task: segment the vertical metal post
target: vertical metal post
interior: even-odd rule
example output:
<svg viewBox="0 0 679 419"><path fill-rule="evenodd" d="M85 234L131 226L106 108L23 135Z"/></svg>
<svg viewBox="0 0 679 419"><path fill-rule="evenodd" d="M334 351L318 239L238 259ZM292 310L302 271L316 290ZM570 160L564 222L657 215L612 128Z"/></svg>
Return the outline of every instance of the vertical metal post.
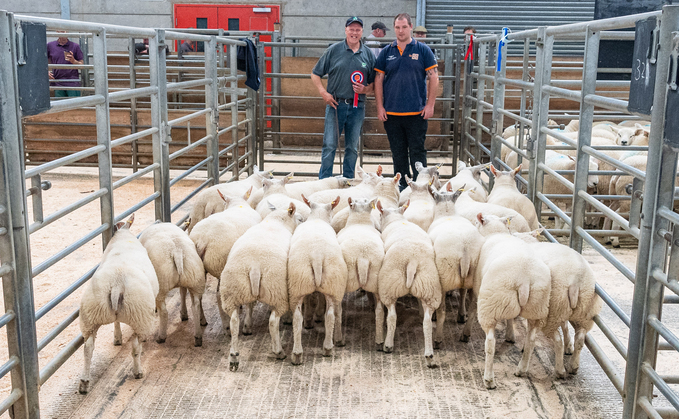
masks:
<svg viewBox="0 0 679 419"><path fill-rule="evenodd" d="M23 396L11 407L10 414L15 418L39 418L39 376L38 353L32 281L27 211L24 158L20 108L18 102L18 85L16 73L15 36L13 15L0 10L0 44L7 46L0 53L0 146L0 165L0 228L0 259L3 267L7 266L12 269L2 277L3 294L5 310L15 312L15 320L7 324L7 339L9 356L18 357L19 363L11 372L12 391L20 391Z"/></svg>
<svg viewBox="0 0 679 419"><path fill-rule="evenodd" d="M505 93L505 85L499 81L499 78L504 78L506 74L506 43L501 39L497 44L498 50L498 57L502 57L499 63L500 69L496 68L494 82L493 111L491 133L491 150L490 163L496 165L496 159L500 160L501 154L501 144L498 139L501 135L503 130L504 116L497 110L504 107ZM507 36L508 28L502 28L502 37ZM489 180L491 188L495 179L492 176ZM502 169L501 165L497 164L496 167Z"/></svg>
<svg viewBox="0 0 679 419"><path fill-rule="evenodd" d="M106 33L105 28L93 33L93 39L94 91L96 95L102 95L105 99L104 103L98 104L95 109L97 140L98 145L102 145L106 148L98 153L99 187L108 191L100 200L101 221L102 225L107 224L109 228L102 233L102 243L104 250L113 234L115 219L113 200L112 167L111 149L110 118L109 108Z"/></svg>
<svg viewBox="0 0 679 419"><path fill-rule="evenodd" d="M232 169L233 177L237 180L239 176L239 153L238 104L238 92L237 69L237 49L236 45L229 45L230 61L230 76L232 77L231 86L231 123L232 127L231 134L232 144L234 144L232 151L233 166Z"/></svg>
<svg viewBox="0 0 679 419"><path fill-rule="evenodd" d="M136 54L135 45L135 39L129 36L128 41L129 62L130 80L130 89L136 89L136 81L135 58ZM130 99L130 121L131 133L137 133L137 101L135 97ZM132 160L132 166L133 172L137 172L138 168L138 141L134 140L131 144Z"/></svg>
<svg viewBox="0 0 679 419"><path fill-rule="evenodd" d="M543 91L542 87L549 84L551 79L551 68L554 37L546 35L546 27L539 27L536 43L537 48L536 55L536 64L534 90L534 112L532 121L533 125L531 133L531 139L527 145L527 149L531 162L528 189L528 196L534 204L539 221L542 207L542 202L537 198L537 193L542 191L544 173L538 166L545 161L546 141L546 135L540 131L542 126L547 126L550 97L549 93Z"/></svg>
<svg viewBox="0 0 679 419"><path fill-rule="evenodd" d="M452 134L453 138L452 173L454 177L457 173L457 164L461 157L460 149L461 145L460 132L461 132L460 121L460 105L465 102L460 100L460 86L462 82L461 77L462 77L461 54L460 47L458 44L453 51L455 59L455 69L454 73L455 79L454 85L453 118L453 129Z"/></svg>
<svg viewBox="0 0 679 419"><path fill-rule="evenodd" d="M645 417L642 409L638 408L638 399L643 396L652 401L653 387L648 376L640 372L642 365L646 364L654 368L656 363L658 337L653 328L647 325L648 316L661 317L663 286L653 279L650 274L655 268L663 269L665 265L667 242L654 234L661 228L668 229L668 222L655 214L660 207L672 208L677 159L676 151L663 144L666 102L672 40L674 33L679 27L679 6L664 6L661 18L661 22L651 125L644 197L637 257L636 278L632 306L628 352L625 376L623 418L628 419Z"/></svg>
<svg viewBox="0 0 679 419"><path fill-rule="evenodd" d="M246 166L248 175L253 174L253 166L256 161L256 143L257 145L256 136L256 94L254 90L247 88L246 118L250 121L247 126L248 126L247 135L249 135L249 139L246 145L246 153L249 153Z"/></svg>
<svg viewBox="0 0 679 419"><path fill-rule="evenodd" d="M264 144L267 122L265 119L266 111L266 102L265 95L267 82L266 81L266 71L265 50L262 42L257 44L259 66L261 77L261 84L258 93L258 103L257 107L258 119L258 133L257 138L258 166L259 170L264 170Z"/></svg>
<svg viewBox="0 0 679 419"><path fill-rule="evenodd" d="M526 38L524 41L522 71L522 81L529 81L530 74L529 71L530 43L530 39ZM521 88L520 111L520 116L525 118L527 114L526 110L527 100L527 91L525 88ZM518 148L523 149L523 144L526 128L523 122L519 122L519 134L516 144ZM523 157L519 154L517 154L517 163L521 165Z"/></svg>
<svg viewBox="0 0 679 419"><path fill-rule="evenodd" d="M156 36L149 39L149 64L150 86L157 87L158 91L151 95L151 108L152 126L158 128L158 132L152 134L153 154L153 162L160 166L154 170L154 190L161 194L155 201L155 210L156 220L171 222L169 159L169 143L171 142L170 127L168 121L167 86L165 44L165 30L156 30Z"/></svg>
<svg viewBox="0 0 679 419"><path fill-rule="evenodd" d="M83 65L90 65L89 52L89 46L90 42L88 37L81 37L79 42L83 56ZM90 77L90 70L85 68L80 70L80 74L82 81L82 87L90 87L91 82ZM87 94L87 91L82 91L83 96Z"/></svg>
<svg viewBox="0 0 679 419"><path fill-rule="evenodd" d="M443 85L442 118L445 120L441 122L441 134L449 136L443 138L441 149L443 151L448 151L450 142L451 124L450 118L451 118L453 102L449 101L453 95L453 82L451 78L453 74L454 57L453 50L447 48L443 50L444 68L444 75L447 78L443 80ZM453 35L452 34L453 26L449 25L444 40L445 44L452 44Z"/></svg>
<svg viewBox="0 0 679 419"><path fill-rule="evenodd" d="M476 114L475 118L476 122L475 132L474 165L481 163L481 150L480 146L482 142L483 135L483 131L481 127L483 123L484 107L481 101L485 101L485 81L481 76L485 75L486 71L486 65L488 58L488 48L489 44L484 42L479 47L479 63L477 85L477 92L476 96L477 100L476 105Z"/></svg>
<svg viewBox="0 0 679 419"><path fill-rule="evenodd" d="M463 106L463 112L462 116L463 128L460 140L460 156L463 161L470 161L470 151L469 140L471 136L471 127L472 101L471 99L473 91L473 77L470 75L473 70L474 64L472 59L468 58L465 61L464 87ZM469 46L470 39L470 35L467 35L465 45Z"/></svg>
<svg viewBox="0 0 679 419"><path fill-rule="evenodd" d="M596 84L599 50L600 32L588 30L586 32L582 79L580 111L580 120L576 168L574 180L574 190L572 206L570 240L570 247L582 253L583 238L575 232L578 227L583 228L585 219L586 201L578 195L580 191L587 192L587 187L589 172L589 155L581 151L581 147L590 145L594 111L594 105L588 104L584 101L585 95L594 94L596 89Z"/></svg>
<svg viewBox="0 0 679 419"><path fill-rule="evenodd" d="M281 47L271 46L272 64L272 73L281 73ZM272 77L271 80L272 88L271 92L273 96L280 96L281 92L281 77ZM280 99L271 99L271 116L280 116ZM272 119L271 124L273 132L280 132L280 119ZM278 149L281 147L279 134L273 134L273 148ZM274 30L272 37L272 42L280 42L281 34L279 30Z"/></svg>
<svg viewBox="0 0 679 419"><path fill-rule="evenodd" d="M211 40L205 44L205 78L209 79L213 82L205 86L205 107L212 110L206 116L206 135L209 136L206 147L207 151L207 157L212 157L212 160L207 163L208 178L212 178L212 185L219 184L219 174L220 170L219 163L219 138L218 134L219 128L219 112L218 108L219 102L219 89L217 65L217 43L215 37L211 37ZM233 61L231 65L233 68Z"/></svg>

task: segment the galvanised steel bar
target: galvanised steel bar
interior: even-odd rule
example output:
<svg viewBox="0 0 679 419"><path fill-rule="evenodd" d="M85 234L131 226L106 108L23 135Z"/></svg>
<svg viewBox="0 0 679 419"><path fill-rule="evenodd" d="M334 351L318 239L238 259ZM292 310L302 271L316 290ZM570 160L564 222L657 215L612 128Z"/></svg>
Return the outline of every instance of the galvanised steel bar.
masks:
<svg viewBox="0 0 679 419"><path fill-rule="evenodd" d="M191 113L187 115L174 119L168 121L168 126L173 127L171 126L176 126L182 123L190 120L199 116L208 114L214 110L218 108L207 107L206 109L199 110ZM210 129L210 122L206 122L206 129ZM210 89L207 91L210 92Z"/></svg>
<svg viewBox="0 0 679 419"><path fill-rule="evenodd" d="M154 192L154 193L126 210L122 212L115 217L115 223L122 221L127 217L141 208L153 201L160 196L160 192Z"/></svg>
<svg viewBox="0 0 679 419"><path fill-rule="evenodd" d="M493 101L491 131L491 148L490 161L492 165L501 155L501 143L496 139L503 133L504 115L499 109L504 106L505 98L505 85L497 80L506 76L506 60L501 58L506 58L506 46L505 37L495 42L498 52L498 63L495 67L493 86ZM494 176L490 176L489 183L492 190L494 183ZM508 28L503 28L502 32L503 37L508 32Z"/></svg>
<svg viewBox="0 0 679 419"><path fill-rule="evenodd" d="M108 194L109 190L105 188L101 188L85 197L54 212L44 218L42 222L38 223L34 223L29 226L29 233L31 234L39 230L57 220L89 203Z"/></svg>
<svg viewBox="0 0 679 419"><path fill-rule="evenodd" d="M257 129L257 119L255 103L256 105L256 93L254 90L247 88L247 97L248 101L246 104L246 119L250 121L248 125L247 133L246 137L248 137L246 152L249 156L247 167L247 172L248 176L253 174L253 169L256 162L257 148L258 142L256 141Z"/></svg>
<svg viewBox="0 0 679 419"><path fill-rule="evenodd" d="M109 103L117 102L121 102L127 100L131 100L136 101L136 97L144 97L157 92L157 87L141 87L143 88L126 89L115 92L109 94ZM131 104L131 109L136 113L136 105L132 106ZM133 131L134 134L137 131Z"/></svg>
<svg viewBox="0 0 679 419"><path fill-rule="evenodd" d="M25 178L31 178L49 171L69 164L100 153L106 149L106 145L98 145L63 157L35 167L26 171Z"/></svg>
<svg viewBox="0 0 679 419"><path fill-rule="evenodd" d="M11 371L12 394L2 402L2 406L8 408L12 405L15 418L39 418L39 399L37 334L34 320L34 304L32 282L30 274L31 267L27 212L26 189L24 174L25 169L23 143L16 70L17 66L15 50L15 22L12 14L0 10L0 44L10 47L0 51L0 154L0 226L4 229L0 239L0 258L3 267L11 267L10 271L2 274L2 285L4 305L5 310L15 313L15 320L7 324L7 344L9 357L16 356L19 360L19 365Z"/></svg>
<svg viewBox="0 0 679 419"><path fill-rule="evenodd" d="M574 191L572 203L573 211L569 246L581 254L583 242L581 237L574 232L577 227L584 228L585 220L586 201L581 197L580 193L587 193L589 170L589 154L580 151L579 147L576 157L576 172L574 178ZM588 30L586 34L583 64L582 88L583 97L596 91L596 84L599 50L600 33ZM580 123L577 142L576 146L590 146L594 111L594 105L581 100L580 105Z"/></svg>
<svg viewBox="0 0 679 419"><path fill-rule="evenodd" d="M481 128L483 121L484 107L481 102L485 100L485 79L478 77L477 82L476 113L475 117L476 123L474 141L474 153L475 161L481 163L480 146L482 142L483 132ZM478 75L485 75L486 65L488 58L488 49L491 46L487 43L482 43L479 47L479 66Z"/></svg>
<svg viewBox="0 0 679 419"><path fill-rule="evenodd" d="M158 128L154 127L139 131L134 133L117 139L111 142L111 148L113 148L124 145L130 142L136 141L136 140L153 134L158 132Z"/></svg>
<svg viewBox="0 0 679 419"><path fill-rule="evenodd" d="M59 252L53 255L41 263L32 270L32 275L34 278L45 271L50 267L62 260L62 259L75 251L104 232L109 227L105 225L101 225Z"/></svg>
<svg viewBox="0 0 679 419"><path fill-rule="evenodd" d="M77 351L84 342L82 334L79 334L70 342L44 367L40 371L39 375L40 381L40 385L44 384L57 370L59 368Z"/></svg>
<svg viewBox="0 0 679 419"><path fill-rule="evenodd" d="M170 181L170 185L171 187L191 174L211 161L214 157L210 156L188 169Z"/></svg>
<svg viewBox="0 0 679 419"><path fill-rule="evenodd" d="M585 338L585 344L602 369L611 381L611 383L622 396L624 384L623 379L618 372L617 366L611 361L603 350L598 344L591 334L587 334Z"/></svg>
<svg viewBox="0 0 679 419"><path fill-rule="evenodd" d="M36 323L39 320L61 302L72 294L76 290L90 279L98 267L100 265L97 265L91 269L63 290L56 296L51 300L35 312L35 319Z"/></svg>
<svg viewBox="0 0 679 419"><path fill-rule="evenodd" d="M61 100L51 101L51 108L41 113L43 115L61 112L93 106L99 105L105 102L105 96L98 94L94 94L94 95L78 97Z"/></svg>
<svg viewBox="0 0 679 419"><path fill-rule="evenodd" d="M157 88L157 93L151 94L151 125L159 130L152 135L153 164L158 166L154 173L154 190L158 195L155 204L155 219L167 222L171 220L170 208L169 161L169 144L171 140L170 132L171 128L168 123L168 119L166 61L165 48L166 44L165 31L161 29L155 31L155 36L149 39L149 74L151 86Z"/></svg>
<svg viewBox="0 0 679 419"><path fill-rule="evenodd" d="M199 140L194 142L190 145L183 148L169 155L168 160L171 161L202 145L207 144L209 147L209 142L212 136L208 135ZM215 156L209 156L214 157Z"/></svg>
<svg viewBox="0 0 679 419"><path fill-rule="evenodd" d="M79 314L79 308L78 308L59 324L54 328L44 337L38 342L38 350L41 351L45 347L64 330L78 318Z"/></svg>
<svg viewBox="0 0 679 419"><path fill-rule="evenodd" d="M217 81L217 57L216 52L217 44L214 37L209 42L205 44L205 78L215 81L209 85L205 85L205 110L196 112L205 113L206 117L206 135L202 141L207 140L206 152L208 157L213 157L207 166L208 177L214 179L214 184L220 183L217 176L219 172L219 161L218 157L219 147L219 137L217 133L219 128L219 84ZM169 158L170 161L178 153L174 153ZM229 50L233 48L233 46L229 46ZM233 67L233 60L231 64Z"/></svg>
<svg viewBox="0 0 679 419"><path fill-rule="evenodd" d="M454 57L453 56L454 50L445 49L447 50L443 50L444 70L442 76L448 76L444 79L441 79L443 90L443 98L451 98L453 94L453 84L451 78L453 74ZM444 104L443 109L443 119L451 119L452 111L450 104ZM441 133L451 133L451 123L442 121L440 125ZM444 42L452 44L452 39L453 35L451 31L445 35ZM447 151L451 140L444 140L441 145L441 149Z"/></svg>
<svg viewBox="0 0 679 419"><path fill-rule="evenodd" d="M136 52L135 37L128 37L128 57L129 67L130 89L131 90L137 89L135 64ZM137 114L137 102L136 97L130 97L130 126L131 134L135 134L137 131L137 125L138 121ZM137 141L134 141L131 147L132 155L132 162L133 172L136 172L138 168L138 145ZM114 94L111 94L108 100L113 101L111 97ZM153 92L148 93L152 94Z"/></svg>
<svg viewBox="0 0 679 419"><path fill-rule="evenodd" d="M272 95L279 96L281 95L281 82L280 78L276 78L272 74L281 74L281 49L274 46L272 46L271 51L272 60L271 71L268 75L271 83ZM280 101L276 99L271 99L271 115L276 116L280 115ZM275 30L272 36L272 43L281 43L281 31ZM281 131L279 120L274 120L270 122L272 131L277 132ZM281 148L280 136L275 133L272 137L274 148ZM310 78L310 74L305 76ZM326 44L323 48L327 48ZM269 43L262 43L266 45Z"/></svg>
<svg viewBox="0 0 679 419"><path fill-rule="evenodd" d="M149 173L158 168L158 166L154 163L141 170L139 170L131 175L125 177L113 183L113 188L114 190L119 188L130 182L135 180Z"/></svg>
<svg viewBox="0 0 679 419"><path fill-rule="evenodd" d="M617 259L609 250L598 242L595 238L582 228L576 228L576 233L583 237L584 240L602 256L624 275L630 282L635 283L636 281L634 272Z"/></svg>
<svg viewBox="0 0 679 419"><path fill-rule="evenodd" d="M453 123L453 144L452 167L451 172L454 177L457 173L458 162L460 161L460 152L461 142L460 135L461 131L460 122L460 115L462 103L460 95L460 86L462 82L462 52L459 45L453 52L455 59L455 72L454 95L454 100L453 104L454 108L453 115L454 122Z"/></svg>
<svg viewBox="0 0 679 419"><path fill-rule="evenodd" d="M238 178L239 174L239 165L238 163L239 159L238 155L239 151L238 142L239 131L238 126L238 109L237 105L238 101L238 82L234 79L237 75L237 68L236 64L237 60L237 50L235 45L229 46L230 62L230 70L231 76L234 80L231 83L231 102L235 105L230 109L231 119L231 125L234 127L231 132L231 140L233 144L236 144L232 151L232 162L236 162L233 169L233 176ZM278 88L280 89L280 84Z"/></svg>

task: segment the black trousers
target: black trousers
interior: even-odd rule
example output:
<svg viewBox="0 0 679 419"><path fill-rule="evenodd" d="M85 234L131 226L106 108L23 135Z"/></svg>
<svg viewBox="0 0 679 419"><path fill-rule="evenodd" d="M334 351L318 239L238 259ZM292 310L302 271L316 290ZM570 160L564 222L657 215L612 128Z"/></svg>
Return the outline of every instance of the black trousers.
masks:
<svg viewBox="0 0 679 419"><path fill-rule="evenodd" d="M425 166L427 165L426 159L425 138L428 126L428 121L424 119L421 115L403 116L388 115L387 120L383 123L390 145L395 173L401 173L400 190L406 189L407 185L404 175L409 175L413 180L417 179L418 172L415 168L415 163L419 161Z"/></svg>

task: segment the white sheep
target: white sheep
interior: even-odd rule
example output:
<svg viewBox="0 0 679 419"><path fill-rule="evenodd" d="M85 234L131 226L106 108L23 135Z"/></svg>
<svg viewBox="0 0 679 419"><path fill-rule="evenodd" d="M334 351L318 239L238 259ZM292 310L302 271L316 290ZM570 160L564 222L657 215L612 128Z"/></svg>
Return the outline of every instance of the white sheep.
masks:
<svg viewBox="0 0 679 419"><path fill-rule="evenodd" d="M292 237L288 259L288 290L293 316L293 328L294 342L291 360L293 365L301 365L303 350L301 340L301 332L303 324L302 305L304 297L317 291L325 296L326 303L325 326L325 339L323 345L323 356L330 356L333 346L333 333L335 343L339 346L345 346L341 328L342 308L342 301L347 285L347 266L335 232L330 225L333 210L339 203L339 197L329 204L322 204L310 201L303 196L304 202L312 209L307 221L298 226Z"/></svg>
<svg viewBox="0 0 679 419"><path fill-rule="evenodd" d="M372 196L364 199L376 199L381 201L384 207L397 207L399 202L399 183L402 176L398 172L394 178L381 178L374 188ZM351 212L349 206L337 212L333 217L331 225L335 231L339 233L344 227ZM376 228L379 230L380 214L377 209L372 209L371 217ZM352 199L362 199L352 197Z"/></svg>
<svg viewBox="0 0 679 419"><path fill-rule="evenodd" d="M480 233L486 237L482 247L476 272L474 295L476 299L470 306L470 316L476 306L479 324L486 334L485 351L486 355L484 381L487 388L492 389L496 387L494 378L493 361L495 350L495 327L500 320L508 320L507 332L512 334L509 338L513 341L513 329L510 322L518 316L525 318L528 324L526 341L522 358L514 375L520 376L525 374L532 354L537 330L544 326L548 315L551 284L550 271L547 265L531 251L527 243L520 239L510 235L505 222L493 216L478 214L478 226ZM500 232L494 224L501 225Z"/></svg>
<svg viewBox="0 0 679 419"><path fill-rule="evenodd" d="M490 165L486 164L482 164L475 166L467 167L463 164L458 167L458 172L456 176L450 179L440 188L439 192L447 192L449 183L451 190L455 191L462 188L463 186L467 189L470 189L476 186L475 193L470 197L478 202L487 202L488 195L481 181L481 175L485 169Z"/></svg>
<svg viewBox="0 0 679 419"><path fill-rule="evenodd" d="M194 226L201 220L215 213L223 210L223 201L217 192L219 190L226 196L242 196L251 188L255 190L262 188L262 180L273 178L271 171L259 171L256 165L252 174L247 179L215 185L203 191L198 195L190 213L189 224L186 231L190 233Z"/></svg>
<svg viewBox="0 0 679 419"><path fill-rule="evenodd" d="M310 196L314 193L325 190L349 188L349 179L341 176L336 176L327 178L309 181L289 183L286 185L286 189L291 198L302 201L301 195ZM264 191L261 189L256 191L252 195L248 201L253 208L256 208L263 196Z"/></svg>
<svg viewBox="0 0 679 419"><path fill-rule="evenodd" d="M403 214L407 208L407 204L401 207L384 209L379 201L376 206L381 213L382 236L385 246L385 257L378 278L378 292L382 303L388 308L387 323L387 334L383 346L384 352L389 353L393 352L395 331L397 318L395 304L398 298L410 294L419 299L423 307L423 328L425 349L424 354L426 362L429 367L436 367L434 356L432 338L432 315L442 302L441 286L438 275L432 242L427 233L415 224L406 220ZM381 346L378 341L378 351Z"/></svg>
<svg viewBox="0 0 679 419"><path fill-rule="evenodd" d="M340 198L340 203L334 208L334 214L347 207L347 198L350 197L353 199L363 198L372 199L375 193L374 188L382 179L381 175L382 171L382 167L378 166L376 173L365 172L359 165L356 170L356 174L363 180L359 184L346 189L336 190L328 190L317 192L307 197L311 201L319 203L331 203L339 194Z"/></svg>
<svg viewBox="0 0 679 419"><path fill-rule="evenodd" d="M281 179L267 179L263 180L263 188L264 194L262 199L256 207L256 210L263 219L272 211L272 208L277 208L288 207L290 203L294 203L297 210L297 214L303 222L309 216L309 209L300 201L290 197L290 193L287 189L287 185L293 176L293 172Z"/></svg>
<svg viewBox="0 0 679 419"><path fill-rule="evenodd" d="M419 184L430 184L437 189L441 187L440 183L438 170L443 164L439 164L434 166L424 167L421 162L416 162L415 167L418 173L415 180ZM408 185L400 194L399 205L402 205L410 199L412 189ZM385 206L384 202L382 206Z"/></svg>
<svg viewBox="0 0 679 419"><path fill-rule="evenodd" d="M376 200L359 199L355 200L348 198L350 213L345 226L337 236L348 271L346 290L347 293L362 289L373 294L375 298L375 309L376 329L375 340L377 345L381 345L384 340L383 333L384 309L379 299L378 290L378 276L385 255L384 244L380 234L375 227L371 214L375 207ZM398 179L394 185L398 190Z"/></svg>
<svg viewBox="0 0 679 419"><path fill-rule="evenodd" d="M234 244L220 278L220 293L223 310L230 315L231 344L230 351L230 371L236 371L239 366L238 340L239 336L239 307L259 301L270 306L272 310L269 320L269 329L272 340L272 350L277 359L284 359L286 355L282 348L279 327L280 317L289 310L287 282L287 261L291 238L297 224L295 216L295 205L291 203L287 208L273 211L260 223L246 231Z"/></svg>
<svg viewBox="0 0 679 419"><path fill-rule="evenodd" d="M79 319L81 332L84 340L84 369L80 380L79 393L87 394L90 380L90 369L95 342L96 334L100 326L115 322L114 333L114 344L120 345L122 341L120 322L127 324L133 329L132 343L133 373L136 379L142 378L144 374L141 363L142 341L153 335L155 328L155 317L156 297L159 291L159 285L155 270L144 247L129 229L135 219L133 213L127 222L118 222L115 227L116 231L106 247L99 266L85 287L81 298Z"/></svg>
<svg viewBox="0 0 679 419"><path fill-rule="evenodd" d="M491 172L495 177L495 182L492 190L488 197L488 203L503 206L515 210L525 218L532 230L539 228L539 221L533 203L517 189L515 178L517 174L521 169L521 165L510 171L501 171L497 170L491 165Z"/></svg>
<svg viewBox="0 0 679 419"><path fill-rule="evenodd" d="M477 219L477 214L481 212L485 214L491 214L500 217L507 217L511 220L510 231L515 232L527 232L531 231L528 223L523 216L514 210L503 206L475 201L471 196L476 192L474 186L461 194L456 203L456 213L461 216L473 222ZM450 193L453 190L449 184L447 188Z"/></svg>
<svg viewBox="0 0 679 419"><path fill-rule="evenodd" d="M638 146L648 145L648 135L650 130L650 126L643 126L636 122L633 127L615 127L613 128L617 135L614 139L617 145L629 146L633 145Z"/></svg>
<svg viewBox="0 0 679 419"><path fill-rule="evenodd" d="M426 232L433 221L434 217L434 208L435 202L432 193L432 186L430 183L416 182L411 181L406 174L406 180L412 191L410 195L411 197L409 204L404 213L405 219L419 226ZM433 179L437 179L439 175L434 175Z"/></svg>
<svg viewBox="0 0 679 419"><path fill-rule="evenodd" d="M564 353L573 355L567 369L569 373L574 374L578 372L580 355L587 332L592 328L594 323L593 318L598 315L602 307L602 301L595 292L596 278L594 273L588 262L581 254L570 248L558 243L538 242L535 237L537 232L533 234L521 233L522 239L529 243L532 252L536 255L549 267L551 274L551 287L548 316L545 325L542 330L546 337L553 339L555 346L555 368L558 378L565 378L566 374L563 357ZM568 326L569 320L575 329L575 345L572 347ZM563 332L563 341L558 330L560 327Z"/></svg>
<svg viewBox="0 0 679 419"><path fill-rule="evenodd" d="M225 196L219 193L226 210L214 214L196 224L189 237L195 244L195 248L204 265L204 270L219 280L230 252L235 242L251 227L258 224L262 219L258 212L251 208L246 201L249 191L242 197ZM218 283L217 292L217 302L222 322L222 329L226 330L229 326L228 314L223 311L219 291L222 283ZM251 335L252 315L252 306L247 306L243 330L244 335Z"/></svg>
<svg viewBox="0 0 679 419"><path fill-rule="evenodd" d="M633 177L626 175L616 175L611 178L609 189L611 195L630 196L627 190L627 185L633 184ZM643 155L636 155L625 159L621 161L625 164L631 166L643 172L646 172L647 156ZM631 206L631 200L618 200L611 203L611 208L619 214L625 214L629 213ZM607 218L604 224L604 229L606 229L612 224L612 230L618 230L622 227L620 225ZM608 239L614 247L620 247L619 236L613 236Z"/></svg>
<svg viewBox="0 0 679 419"><path fill-rule="evenodd" d="M456 215L455 202L462 192L459 188L455 193L444 193L434 192L435 206L435 218L428 231L433 244L436 264L442 289L442 302L436 312L437 320L436 333L434 337L434 347L438 349L443 341L443 328L445 320L445 308L444 297L447 292L456 289L460 290L460 298L458 302L458 323L465 323L466 319L465 298L468 290L473 289L474 274L484 239L474 225L467 219Z"/></svg>
<svg viewBox="0 0 679 419"><path fill-rule="evenodd" d="M203 332L200 324L207 325L202 306L202 297L205 290L206 279L203 263L197 253L194 244L185 232L177 226L171 223L157 223L146 228L138 240L146 249L157 274L159 290L156 300L156 306L160 322L157 343L164 343L167 337L168 315L166 304L166 297L169 291L178 287L188 290L191 296L194 328L194 346L202 346L202 338Z"/></svg>

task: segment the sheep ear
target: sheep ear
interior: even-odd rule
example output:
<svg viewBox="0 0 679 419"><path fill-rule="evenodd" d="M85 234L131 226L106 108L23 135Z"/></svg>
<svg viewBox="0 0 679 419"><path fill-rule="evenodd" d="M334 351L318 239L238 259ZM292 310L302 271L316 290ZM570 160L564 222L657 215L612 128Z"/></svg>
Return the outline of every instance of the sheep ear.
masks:
<svg viewBox="0 0 679 419"><path fill-rule="evenodd" d="M221 191L217 190L218 193L221 199L226 203L228 203L228 199L225 197ZM246 197L245 199L247 199Z"/></svg>
<svg viewBox="0 0 679 419"><path fill-rule="evenodd" d="M276 211L276 207L267 200L267 204L268 208L272 211Z"/></svg>
<svg viewBox="0 0 679 419"><path fill-rule="evenodd" d="M117 231L122 229L126 223L125 221L120 221L114 225L114 232L118 232Z"/></svg>
<svg viewBox="0 0 679 419"><path fill-rule="evenodd" d="M302 199L305 204L310 207L311 205L309 201L305 196L304 194L301 194Z"/></svg>
<svg viewBox="0 0 679 419"><path fill-rule="evenodd" d="M519 165L519 166L514 169L512 173L512 177L514 177L519 173L520 173L522 166L522 164Z"/></svg>
<svg viewBox="0 0 679 419"><path fill-rule="evenodd" d="M610 128L611 129L617 134L620 132L621 128L614 126L611 125Z"/></svg>
<svg viewBox="0 0 679 419"><path fill-rule="evenodd" d="M471 169L473 178L476 180L479 180L483 169L482 167L476 166Z"/></svg>
<svg viewBox="0 0 679 419"><path fill-rule="evenodd" d="M454 192L452 199L453 203L456 203L457 200L464 190L465 189L461 188Z"/></svg>
<svg viewBox="0 0 679 419"><path fill-rule="evenodd" d="M451 192L452 192L452 185L450 181L446 184L446 191Z"/></svg>
<svg viewBox="0 0 679 419"><path fill-rule="evenodd" d="M129 229L132 225L133 223L135 218L135 214L133 212L126 222L124 227L122 228Z"/></svg>
<svg viewBox="0 0 679 419"><path fill-rule="evenodd" d="M457 166L457 170L459 171L465 168L466 168L466 164L462 161L458 161Z"/></svg>
<svg viewBox="0 0 679 419"><path fill-rule="evenodd" d="M268 190L272 184L272 182L270 179L264 178L262 181L262 183L264 191Z"/></svg>
<svg viewBox="0 0 679 419"><path fill-rule="evenodd" d="M575 161L575 159L571 156L569 156L571 155L567 156L570 160Z"/></svg>
<svg viewBox="0 0 679 419"><path fill-rule="evenodd" d="M381 214L385 213L383 211L383 208L380 200L377 200L376 204L376 208Z"/></svg>
<svg viewBox="0 0 679 419"><path fill-rule="evenodd" d="M292 202L291 201L288 210L288 212L289 216L293 216L296 210L296 207L294 203Z"/></svg>
<svg viewBox="0 0 679 419"><path fill-rule="evenodd" d="M282 184L284 185L288 183L293 177L294 176L294 172L290 172L284 179L283 177Z"/></svg>
<svg viewBox="0 0 679 419"><path fill-rule="evenodd" d="M376 209L376 202L378 202L377 198L373 198L370 202L370 205L372 209Z"/></svg>
<svg viewBox="0 0 679 419"><path fill-rule="evenodd" d="M530 291L530 285L527 281L519 287L518 292L518 298L520 307L524 307L527 303L529 297Z"/></svg>
<svg viewBox="0 0 679 419"><path fill-rule="evenodd" d="M355 203L350 196L349 198L348 196L348 203L349 207L353 210L355 207Z"/></svg>
<svg viewBox="0 0 679 419"><path fill-rule="evenodd" d="M440 163L436 165L436 168L437 170L441 168L444 164L445 163Z"/></svg>
<svg viewBox="0 0 679 419"><path fill-rule="evenodd" d="M639 135L643 135L644 133L644 127L637 123L635 123L635 126L636 130L634 135L636 136Z"/></svg>
<svg viewBox="0 0 679 419"><path fill-rule="evenodd" d="M401 174L400 173L396 173L396 174L393 179L394 184L398 184L399 183L401 178Z"/></svg>
<svg viewBox="0 0 679 419"><path fill-rule="evenodd" d="M268 173L268 177L269 179L273 179L273 174L274 170L272 169L267 172Z"/></svg>
<svg viewBox="0 0 679 419"><path fill-rule="evenodd" d="M253 189L252 185L244 195L243 198L244 200L248 200L251 195Z"/></svg>
<svg viewBox="0 0 679 419"><path fill-rule="evenodd" d="M358 177L362 179L365 173L361 166L359 166L356 171L356 175L358 175Z"/></svg>
<svg viewBox="0 0 679 419"><path fill-rule="evenodd" d="M531 234L534 238L536 238L541 235L544 230L544 227L541 227L537 229L532 231Z"/></svg>
<svg viewBox="0 0 679 419"><path fill-rule="evenodd" d="M508 217L504 217L502 220L509 229L511 222L511 221L514 217L512 216Z"/></svg>
<svg viewBox="0 0 679 419"><path fill-rule="evenodd" d="M381 176L383 171L383 169L381 165L378 165L376 172L377 176Z"/></svg>
<svg viewBox="0 0 679 419"><path fill-rule="evenodd" d="M482 226L485 222L485 220L482 213L478 213L476 218L477 218L478 221Z"/></svg>
<svg viewBox="0 0 679 419"><path fill-rule="evenodd" d="M410 204L410 199L408 199L405 204L400 207L399 209L402 215L405 211L406 211Z"/></svg>
<svg viewBox="0 0 679 419"><path fill-rule="evenodd" d="M406 182L409 186L411 186L412 189L412 179L410 179L410 177L406 174L405 176Z"/></svg>
<svg viewBox="0 0 679 419"><path fill-rule="evenodd" d="M340 196L338 196L332 201L331 206L331 208L334 210L337 205L339 204L340 200Z"/></svg>
<svg viewBox="0 0 679 419"><path fill-rule="evenodd" d="M415 169L419 172L420 172L425 168L422 163L418 161L418 162L415 163Z"/></svg>
<svg viewBox="0 0 679 419"><path fill-rule="evenodd" d="M492 164L490 167L490 169L491 173L496 177L498 176L498 172Z"/></svg>

